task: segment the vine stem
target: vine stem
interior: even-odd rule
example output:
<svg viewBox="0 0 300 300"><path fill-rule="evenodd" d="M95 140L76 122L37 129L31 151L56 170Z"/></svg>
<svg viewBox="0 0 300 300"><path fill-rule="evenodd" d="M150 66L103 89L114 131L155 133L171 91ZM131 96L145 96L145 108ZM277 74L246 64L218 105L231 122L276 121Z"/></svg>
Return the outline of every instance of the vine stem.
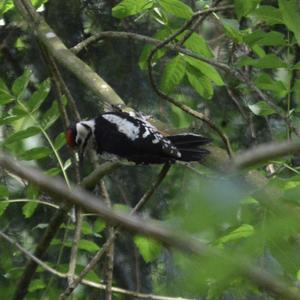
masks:
<svg viewBox="0 0 300 300"><path fill-rule="evenodd" d="M57 151L49 136L42 126L39 123L35 117L29 112L27 107L18 99L17 98L17 103L23 108L28 115L39 128L43 134L50 146L54 154L55 155L60 167L67 185L70 189L70 183L68 177L66 173L61 159L58 152Z"/></svg>

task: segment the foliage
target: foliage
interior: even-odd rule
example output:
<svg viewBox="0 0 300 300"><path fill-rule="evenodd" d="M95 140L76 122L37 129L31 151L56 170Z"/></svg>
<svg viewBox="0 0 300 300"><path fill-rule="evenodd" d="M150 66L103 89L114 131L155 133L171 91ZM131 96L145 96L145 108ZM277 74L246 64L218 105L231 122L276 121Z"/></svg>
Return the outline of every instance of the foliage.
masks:
<svg viewBox="0 0 300 300"><path fill-rule="evenodd" d="M223 254L222 258L209 254L202 257L190 256L166 247L161 243L141 235L130 236L122 230L115 244L115 262L114 285L132 289L137 286L143 291L171 296L202 299L275 299L273 293L246 279L234 265L223 259L236 257L261 268L296 290L300 277L298 205L300 184L299 167L299 155L291 156L249 167L251 172L230 176L214 169L214 165L224 163L225 157L221 156L207 161L206 167L196 164L191 166L177 165L173 166L161 186L147 204L146 213L162 221L177 234L189 234ZM157 49L151 62L157 87L168 96L204 114L228 137L235 152L240 152L261 142L282 141L299 138L300 70L300 9L298 0L265 1L261 0L221 1L220 7L229 4L234 6L209 14L195 30L188 28L176 35L170 43L188 51L174 51L164 47ZM5 0L0 3L0 30L4 42L0 46L0 136L1 148L29 166L39 167L47 176L61 176L68 185L75 180L75 171L64 138L62 109L66 109L72 121L72 107L66 97L57 92L57 83L41 59L45 49L36 43L16 10L12 1ZM34 1L35 7L44 10L45 19L70 47L85 35L106 30L138 32L161 41L174 34L194 16L194 12L210 7L214 1L152 0L121 0L112 7L107 1L82 1L82 6L55 0L51 1ZM82 57L134 108L151 114L174 127L184 128L210 136L215 146L224 147L221 139L212 129L176 107L158 100L148 79L148 56L157 47L151 44L109 39L87 47ZM0 230L7 233L32 254L60 203L55 203L46 192L10 173L2 170L0 186ZM115 209L128 213L159 173L158 166L123 167L104 179ZM107 236L105 222L98 217L87 214L83 218L76 269L78 275L97 251L101 250ZM0 286L3 299L10 299L23 272L26 259L20 251L0 240ZM59 272L67 273L75 228L70 214L52 242L44 260ZM56 299L66 286L66 280L50 274L40 267L28 289L28 299ZM98 99L80 85L77 80L63 70L62 75L84 118L95 117L95 112L103 109ZM75 292L79 299L99 298L99 291L82 285ZM105 269L102 263L85 277L98 283L105 279ZM82 179L94 168L87 158L81 172ZM73 25L74 17L81 27L77 32ZM218 67L218 63L228 66L228 72ZM114 294L115 299L127 299L124 295ZM99 194L97 189L90 192Z"/></svg>

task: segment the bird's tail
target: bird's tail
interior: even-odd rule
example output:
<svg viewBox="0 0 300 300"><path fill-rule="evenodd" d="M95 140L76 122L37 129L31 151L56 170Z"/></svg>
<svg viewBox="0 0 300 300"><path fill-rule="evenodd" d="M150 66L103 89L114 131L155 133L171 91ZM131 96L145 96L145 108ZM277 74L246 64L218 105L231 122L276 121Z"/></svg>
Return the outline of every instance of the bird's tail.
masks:
<svg viewBox="0 0 300 300"><path fill-rule="evenodd" d="M210 139L204 137L196 134L186 133L185 134L181 134L170 136L168 136L168 139L170 139L172 143L176 146L181 153L181 158L178 160L188 162L194 161L198 161L198 162L203 160L205 156L209 154L209 151L206 149L200 147L209 143L210 143Z"/></svg>

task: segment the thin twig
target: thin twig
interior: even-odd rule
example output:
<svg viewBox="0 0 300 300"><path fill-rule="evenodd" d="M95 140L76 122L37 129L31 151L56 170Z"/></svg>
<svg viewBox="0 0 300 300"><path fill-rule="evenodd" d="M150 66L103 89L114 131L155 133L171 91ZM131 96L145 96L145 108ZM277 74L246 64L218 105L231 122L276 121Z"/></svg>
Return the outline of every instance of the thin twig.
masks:
<svg viewBox="0 0 300 300"><path fill-rule="evenodd" d="M114 259L114 243L112 242L108 248L106 256L105 273L105 279L106 287L105 296L105 300L111 300L112 298L112 290ZM106 186L103 179L100 182L100 184L101 194L107 207L111 208L112 206L111 200L108 193ZM108 239L112 238L114 235L114 227L109 225L107 228Z"/></svg>
<svg viewBox="0 0 300 300"><path fill-rule="evenodd" d="M79 243L81 238L81 234L83 217L81 211L80 207L76 208L76 223L74 235L72 243L70 259L69 263L68 276L68 285L72 284L75 278L78 251Z"/></svg>
<svg viewBox="0 0 300 300"><path fill-rule="evenodd" d="M283 142L277 143L275 142L264 144L259 145L254 148L244 152L241 154L235 157L230 168L235 169L242 169L253 166L257 164L271 160L280 157L287 155L290 155L294 153L298 153L300 150L300 141L290 141L288 140Z"/></svg>
<svg viewBox="0 0 300 300"><path fill-rule="evenodd" d="M58 199L63 199L70 203L79 205L87 211L96 213L106 221L111 224L118 224L128 230L137 233L143 234L160 241L164 244L175 247L181 250L194 255L211 259L218 258L235 268L241 274L259 286L267 289L275 293L280 297L284 299L300 300L300 294L294 288L292 289L284 283L276 278L271 274L260 268L253 266L247 259L237 256L228 256L214 248L209 246L189 235L185 233L168 229L158 222L146 221L139 217L116 212L108 208L94 196L80 189L76 188L69 190L63 181L55 178L51 178L46 176L41 172L31 168L23 166L7 155L0 152L0 166L16 175L33 183L46 192ZM295 151L300 149L300 142L297 149L292 149ZM289 211L292 217L294 211Z"/></svg>
<svg viewBox="0 0 300 300"><path fill-rule="evenodd" d="M239 100L230 87L226 86L226 90L229 96L237 107L241 115L248 124L249 122L249 126L252 138L256 138L256 134L254 126L251 115L249 113L247 116L247 114L242 105L241 105Z"/></svg>
<svg viewBox="0 0 300 300"><path fill-rule="evenodd" d="M61 296L60 295L60 300L65 300L74 290L81 282L81 281L96 265L102 257L108 250L110 246L113 242L119 232L118 228L118 224L114 229L113 234L111 234L105 243L92 259L81 272L77 279L73 283L71 286L70 284ZM163 167L155 182L151 186L145 193L138 202L129 215L132 215L142 209L142 208L150 198L166 176L170 166L167 162Z"/></svg>
<svg viewBox="0 0 300 300"><path fill-rule="evenodd" d="M163 47L168 44L173 40L187 28L192 25L195 19L199 14L194 14L192 18L188 21L179 29L164 40L159 43L155 48L151 50L147 60L148 66L148 73L150 82L155 92L162 98L178 107L182 110L200 120L204 122L213 130L220 136L226 148L229 157L232 157L232 152L230 142L228 138L219 127L212 122L208 117L201 113L178 101L164 93L158 88L155 82L153 74L152 61L156 52Z"/></svg>
<svg viewBox="0 0 300 300"><path fill-rule="evenodd" d="M60 206L60 207L55 213L50 220L47 229L44 233L35 249L34 255L39 258L43 258L51 242L55 236L61 225L65 219L67 213L71 206L65 203ZM37 268L37 263L33 260L29 260L25 267L25 269L18 283L14 297L15 300L24 298L27 292L28 287L35 273ZM90 188L94 187L99 180L103 177L109 174L121 165L109 162L101 165L92 172L92 173L82 180L81 186L85 188Z"/></svg>
<svg viewBox="0 0 300 300"><path fill-rule="evenodd" d="M178 44L182 46L189 38L195 31L211 13L219 11L225 11L223 10L233 9L234 7L233 5L229 5L221 7L217 7L217 5L223 0L217 0L213 1L212 5L211 5L214 10L215 11L208 11L204 14L199 15L197 19L194 23L181 40ZM206 10L202 10L205 11L206 11ZM218 8L220 9L217 9Z"/></svg>
<svg viewBox="0 0 300 300"><path fill-rule="evenodd" d="M6 234L0 230L0 236L8 242L14 246L23 254L30 259L34 261L41 267L46 271L60 278L67 278L68 274L60 272L51 267L46 263L35 256L11 238ZM113 293L118 293L126 295L143 299L162 300L196 300L194 299L190 299L179 297L170 297L150 294L136 293L138 292L131 291L116 287L112 287L111 289ZM82 284L92 287L104 290L106 289L106 285L97 283L89 280L82 280Z"/></svg>

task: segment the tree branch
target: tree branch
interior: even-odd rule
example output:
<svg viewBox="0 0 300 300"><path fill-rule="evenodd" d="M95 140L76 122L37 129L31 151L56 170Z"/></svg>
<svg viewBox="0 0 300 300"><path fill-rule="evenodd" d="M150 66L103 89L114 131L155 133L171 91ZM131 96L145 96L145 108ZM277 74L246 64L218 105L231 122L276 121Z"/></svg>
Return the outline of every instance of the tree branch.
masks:
<svg viewBox="0 0 300 300"><path fill-rule="evenodd" d="M117 225L112 234L110 234L106 242L85 267L81 272L77 279L70 285L67 288L64 292L60 297L60 300L65 300L75 289L79 285L83 279L96 265L102 257L109 249L113 243L118 233L119 233L118 227ZM131 212L130 215L132 215L141 210L150 198L161 183L167 174L170 168L170 164L166 163L162 169L157 179L141 198Z"/></svg>
<svg viewBox="0 0 300 300"><path fill-rule="evenodd" d="M65 184L60 180L43 175L42 172L21 165L15 161L9 156L0 152L0 166L14 174L33 183L57 199L62 199L67 202L81 206L85 210L91 212L96 213L110 224L115 225L119 225L131 232L143 234L188 253L207 258L218 258L234 267L244 276L259 286L274 292L284 299L300 300L300 294L293 289L289 288L286 284L278 280L272 275L262 269L255 267L246 260L236 256L235 257L227 256L199 241L185 233L168 229L158 222L154 222L149 220L146 221L138 217L117 212L108 208L95 197L79 188L69 190Z"/></svg>
<svg viewBox="0 0 300 300"><path fill-rule="evenodd" d="M34 255L37 257L42 258L46 252L52 240L56 234L64 220L68 210L70 209L71 205L63 203L50 220L47 229L42 237L39 242L35 250ZM37 268L36 261L30 260L27 264L17 286L15 294L13 299L23 299L27 292L27 289L32 279ZM108 162L101 165L94 170L90 175L83 179L81 186L85 188L90 188L94 187L101 178L115 170L119 165L112 162Z"/></svg>
<svg viewBox="0 0 300 300"><path fill-rule="evenodd" d="M242 153L234 158L232 168L235 169L242 169L253 166L257 164L271 160L280 157L293 154L295 153L299 153L300 149L300 141L285 141L279 143L275 142L266 144L262 144L257 146Z"/></svg>
<svg viewBox="0 0 300 300"><path fill-rule="evenodd" d="M30 259L34 261L41 267L48 272L58 277L63 278L67 278L68 274L62 273L49 266L49 265L38 258L15 241L7 235L4 232L0 231L0 236L5 240L16 247L23 254ZM190 299L178 297L169 297L157 295L149 294L138 293L133 291L131 291L116 287L111 287L112 292L126 295L143 299L162 300L196 300L194 299ZM81 280L84 285L104 290L106 289L106 285L97 283L89 280ZM74 278L77 278L76 274Z"/></svg>
<svg viewBox="0 0 300 300"><path fill-rule="evenodd" d="M62 65L70 71L84 84L105 102L112 105L124 105L124 103L112 88L96 73L86 64L72 53L63 43L41 16L37 13L29 0L14 0L15 6L28 23L37 37L44 45L51 55Z"/></svg>

